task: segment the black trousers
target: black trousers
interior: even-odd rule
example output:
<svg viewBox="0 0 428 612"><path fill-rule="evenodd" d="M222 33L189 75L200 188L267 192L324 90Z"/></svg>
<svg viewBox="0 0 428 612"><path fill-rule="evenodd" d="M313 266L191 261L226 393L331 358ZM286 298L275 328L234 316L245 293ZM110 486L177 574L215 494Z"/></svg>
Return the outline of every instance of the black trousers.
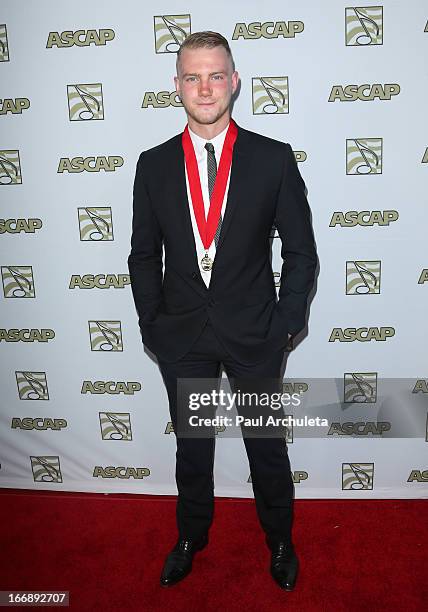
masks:
<svg viewBox="0 0 428 612"><path fill-rule="evenodd" d="M285 437L243 437L250 468L252 484L259 521L270 542L282 541L291 542L294 488ZM215 437L193 438L176 436L176 480L178 492L176 515L179 538L198 539L208 531L213 519L214 505L214 483L213 474L215 447ZM248 366L235 362L222 346L209 321L190 351L181 359L172 363L158 361L168 396L171 419L176 433L179 406L177 400L177 378L219 378L222 363L228 379L257 377L262 378L279 379L284 353L283 349L277 352L264 362Z"/></svg>

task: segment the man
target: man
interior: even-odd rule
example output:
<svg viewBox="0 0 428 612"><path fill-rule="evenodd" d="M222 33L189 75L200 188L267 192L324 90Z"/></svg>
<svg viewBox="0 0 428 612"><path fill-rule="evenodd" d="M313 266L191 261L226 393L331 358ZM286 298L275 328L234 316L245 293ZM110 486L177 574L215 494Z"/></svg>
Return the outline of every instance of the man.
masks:
<svg viewBox="0 0 428 612"><path fill-rule="evenodd" d="M186 112L188 123L183 133L141 154L137 166L134 188L133 226L129 264L132 288L144 344L156 355L168 394L170 414L176 435L180 412L176 382L180 379L218 379L222 363L229 379L279 378L285 349L290 339L304 327L308 296L314 281L316 254L304 184L290 146L243 129L230 118L230 105L239 80L227 40L216 32L199 32L186 37L177 55L176 88ZM250 466L257 513L271 551L271 574L281 588L294 589L299 564L291 538L293 485L285 438L259 438L244 438ZM177 436L176 477L178 491L177 510L178 541L167 557L161 576L161 585L174 585L191 571L194 553L206 546L213 513L214 498L213 485L214 437L193 438ZM276 295L270 258L270 232L275 224L282 241L281 255L283 259L279 300ZM163 271L162 248L165 258Z"/></svg>

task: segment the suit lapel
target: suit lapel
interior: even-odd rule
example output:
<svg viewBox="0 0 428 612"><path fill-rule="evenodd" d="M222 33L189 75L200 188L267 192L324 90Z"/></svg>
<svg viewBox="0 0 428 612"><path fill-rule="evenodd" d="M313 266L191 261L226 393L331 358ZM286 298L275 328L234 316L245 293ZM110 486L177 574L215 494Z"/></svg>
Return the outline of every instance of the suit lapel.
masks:
<svg viewBox="0 0 428 612"><path fill-rule="evenodd" d="M186 264L189 270L195 270L198 276L199 283L195 283L195 287L201 294L205 296L207 289L200 273L199 263L197 259L196 246L190 212L186 185L184 153L182 146L181 133L176 138L174 145L174 151L171 166L167 169L171 180L177 186L177 206L174 206L172 214L174 215L171 220L175 226L177 235L183 246L183 254L186 259Z"/></svg>
<svg viewBox="0 0 428 612"><path fill-rule="evenodd" d="M238 126L238 133L233 152L232 162L227 202L219 239L216 251L216 261L217 257L217 253L221 248L223 244L237 206L240 199L242 199L243 192L248 176L248 171L251 148L247 145L250 138L249 133Z"/></svg>

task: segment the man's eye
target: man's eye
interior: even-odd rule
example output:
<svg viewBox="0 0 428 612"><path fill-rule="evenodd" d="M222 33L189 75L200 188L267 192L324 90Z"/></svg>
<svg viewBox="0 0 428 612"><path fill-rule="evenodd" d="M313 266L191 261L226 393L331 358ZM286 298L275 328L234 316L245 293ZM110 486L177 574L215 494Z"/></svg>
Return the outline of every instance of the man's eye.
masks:
<svg viewBox="0 0 428 612"><path fill-rule="evenodd" d="M192 76L188 77L186 79L187 82L191 81L195 81L196 79L196 77Z"/></svg>
<svg viewBox="0 0 428 612"><path fill-rule="evenodd" d="M213 78L217 80L221 80L223 79L223 75L214 75L214 77Z"/></svg>

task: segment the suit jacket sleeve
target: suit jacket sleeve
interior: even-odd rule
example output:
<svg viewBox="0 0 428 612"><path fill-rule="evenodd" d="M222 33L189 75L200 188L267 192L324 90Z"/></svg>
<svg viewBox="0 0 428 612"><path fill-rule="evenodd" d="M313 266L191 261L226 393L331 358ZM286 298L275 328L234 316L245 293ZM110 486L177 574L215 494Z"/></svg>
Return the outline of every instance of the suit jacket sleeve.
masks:
<svg viewBox="0 0 428 612"><path fill-rule="evenodd" d="M285 160L282 179L278 195L274 222L282 242L281 255L283 261L281 273L281 280L277 306L278 312L290 334L294 336L304 328L308 297L314 282L317 259L310 210L305 193L305 185L298 168L291 146L286 144Z"/></svg>
<svg viewBox="0 0 428 612"><path fill-rule="evenodd" d="M131 246L131 250L128 260L132 292L139 317L139 323L140 327L154 318L161 301L162 293L162 233L154 212L144 177L144 153L141 153L137 165L133 191L133 212Z"/></svg>

